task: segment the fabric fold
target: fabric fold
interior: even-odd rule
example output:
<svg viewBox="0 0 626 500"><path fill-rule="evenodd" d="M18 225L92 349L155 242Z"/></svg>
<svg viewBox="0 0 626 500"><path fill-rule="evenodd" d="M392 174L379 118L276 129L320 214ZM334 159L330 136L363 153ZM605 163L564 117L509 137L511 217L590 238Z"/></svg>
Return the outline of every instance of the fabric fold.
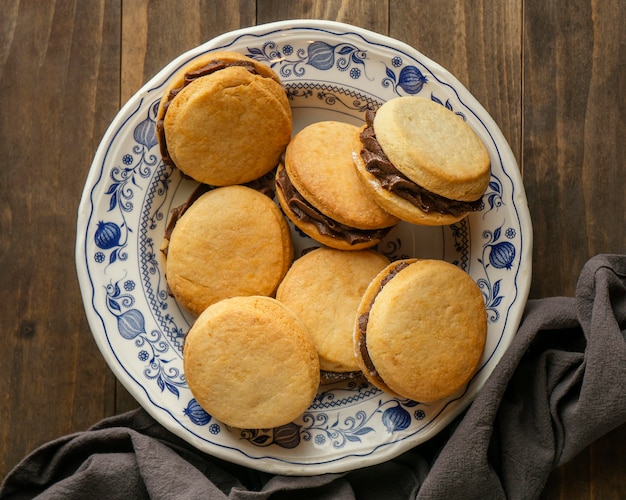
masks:
<svg viewBox="0 0 626 500"><path fill-rule="evenodd" d="M590 260L581 271L575 297L553 297L528 301L517 335L470 407L434 438L387 462L346 473L303 477L289 477L259 472L206 455L164 429L142 409L102 420L89 430L56 439L33 451L7 475L0 489L0 499L45 498L154 498L253 499L310 498L320 499L497 498L522 499L539 497L552 470L575 457L589 444L626 421L626 255L600 255Z"/></svg>

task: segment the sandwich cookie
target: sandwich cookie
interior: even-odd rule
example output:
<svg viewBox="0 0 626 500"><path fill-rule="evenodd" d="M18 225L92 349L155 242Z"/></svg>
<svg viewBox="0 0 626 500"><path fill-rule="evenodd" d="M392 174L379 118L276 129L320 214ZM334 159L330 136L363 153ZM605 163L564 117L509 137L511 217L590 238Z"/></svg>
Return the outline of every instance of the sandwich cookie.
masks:
<svg viewBox="0 0 626 500"><path fill-rule="evenodd" d="M299 316L308 329L319 355L323 381L327 380L332 381L341 379L331 374L336 373L349 374L352 378L360 375L360 369L355 357L352 336L357 311L361 298L372 279L389 264L388 258L372 250L348 251L322 247L305 254L294 262L276 292L276 298L285 304Z"/></svg>
<svg viewBox="0 0 626 500"><path fill-rule="evenodd" d="M186 336L183 351L183 363L186 380L195 399L205 411L228 426L240 428L271 428L287 424L302 414L314 400L319 384L319 361L314 345L301 321L283 304L272 298L253 296L225 299L207 308L197 319Z"/></svg>
<svg viewBox="0 0 626 500"><path fill-rule="evenodd" d="M350 124L332 121L313 123L301 130L287 146L283 165L279 165L276 177L277 197L285 213L295 226L314 239L327 246L344 250L358 250L374 246L398 223L398 219L385 211L374 201L358 178L352 159L353 138L357 135L358 128Z"/></svg>
<svg viewBox="0 0 626 500"><path fill-rule="evenodd" d="M369 381L378 388L404 398L427 403L450 396L467 384L475 372L483 355L487 331L487 315L481 291L469 275L454 265L440 260L407 259L393 262L374 279L366 291L358 309L358 316L354 331L354 346L359 366Z"/></svg>
<svg viewBox="0 0 626 500"><path fill-rule="evenodd" d="M212 189L201 195L187 207L185 212L178 217L171 233L165 236L162 250L165 257L165 273L168 286L173 296L182 307L197 316L208 306L222 299L237 296L272 295L293 261L293 247L288 225L278 206L270 198L253 189L242 186L229 186Z"/></svg>
<svg viewBox="0 0 626 500"><path fill-rule="evenodd" d="M362 180L381 207L403 220L420 225L446 225L459 221L469 213L480 209L482 205L482 196L486 190L490 179L490 157L485 145L466 122L445 107L430 100L414 96L406 96L387 101L376 112L366 112L366 121L354 143L354 160Z"/></svg>
<svg viewBox="0 0 626 500"><path fill-rule="evenodd" d="M292 134L292 116L286 93L276 73L267 66L235 52L210 52L194 59L177 73L165 90L157 111L157 136L164 163L174 166L196 181L215 186L222 186L247 183L269 172L276 167Z"/></svg>

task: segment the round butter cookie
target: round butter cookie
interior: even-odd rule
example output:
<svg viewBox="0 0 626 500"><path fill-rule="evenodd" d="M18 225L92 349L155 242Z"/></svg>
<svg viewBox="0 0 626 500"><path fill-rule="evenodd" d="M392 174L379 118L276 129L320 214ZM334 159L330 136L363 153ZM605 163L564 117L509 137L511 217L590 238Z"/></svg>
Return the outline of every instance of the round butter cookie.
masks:
<svg viewBox="0 0 626 500"><path fill-rule="evenodd" d="M354 348L361 370L372 384L393 394L421 402L430 402L450 396L466 385L475 372L483 355L487 331L487 314L481 291L469 275L454 265L440 260L407 259L393 262L374 279L366 291L358 309L358 317L354 331Z"/></svg>
<svg viewBox="0 0 626 500"><path fill-rule="evenodd" d="M210 190L193 202L177 221L166 244L165 275L171 293L182 307L197 316L208 306L222 299L237 296L264 295L269 296L274 293L293 260L293 247L288 225L278 206L270 198L253 189L242 186L229 186Z"/></svg>
<svg viewBox="0 0 626 500"><path fill-rule="evenodd" d="M207 308L197 319L186 336L183 351L183 362L186 381L197 402L213 417L230 426L240 428L271 428L287 424L302 414L314 400L319 384L319 365L317 353L304 325L285 305L272 298L253 296L225 299Z"/></svg>
<svg viewBox="0 0 626 500"><path fill-rule="evenodd" d="M355 170L352 158L353 139L359 129L354 125L333 121L324 121L311 124L300 131L287 146L283 165L279 166L276 177L278 199L286 214L296 226L309 236L330 247L346 250L358 250L375 246L399 220L385 211L375 202L361 183Z"/></svg>
<svg viewBox="0 0 626 500"><path fill-rule="evenodd" d="M490 179L490 155L482 141L465 121L444 106L427 99L415 96L405 96L387 101L377 111L366 113L366 125L361 128L353 146L355 164L362 180L381 207L403 220L419 225L441 225L454 223L466 216L469 212L479 210Z"/></svg>
<svg viewBox="0 0 626 500"><path fill-rule="evenodd" d="M319 354L321 370L331 372L358 372L360 369L355 357L352 336L357 311L361 298L370 282L389 262L385 256L372 250L346 251L323 247L307 253L294 262L277 290L276 298L292 309L302 320L307 327Z"/></svg>
<svg viewBox="0 0 626 500"><path fill-rule="evenodd" d="M176 74L164 92L157 114L157 136L164 162L177 167L185 174L199 182L215 186L223 186L247 183L260 177L276 167L292 134L292 114L286 94L277 75L267 66L241 54L230 52L210 52L191 61Z"/></svg>

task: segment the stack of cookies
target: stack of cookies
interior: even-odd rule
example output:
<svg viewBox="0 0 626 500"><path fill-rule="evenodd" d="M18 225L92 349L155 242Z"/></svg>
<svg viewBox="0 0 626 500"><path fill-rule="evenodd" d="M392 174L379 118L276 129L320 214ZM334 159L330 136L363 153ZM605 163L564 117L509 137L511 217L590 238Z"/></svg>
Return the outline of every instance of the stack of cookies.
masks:
<svg viewBox="0 0 626 500"><path fill-rule="evenodd" d="M274 70L254 60L232 52L210 52L193 60L175 75L161 99L157 120L157 133L163 161L199 183L199 188L184 205L174 210L162 246L167 284L174 299L196 318L184 341L184 370L190 390L203 409L229 426L244 428L269 428L289 423L308 409L320 384L362 376L378 388L403 398L427 402L449 397L464 387L476 371L482 358L487 332L485 305L479 287L466 273L450 263L415 258L391 262L374 248L400 221L422 225L448 225L479 209L490 176L490 158L485 146L466 123L443 106L418 97L399 97L366 114L363 127L332 121L313 123L292 136L292 116L286 93ZM319 243L318 247L295 259L289 223ZM273 181L270 191L257 190L259 178Z"/></svg>

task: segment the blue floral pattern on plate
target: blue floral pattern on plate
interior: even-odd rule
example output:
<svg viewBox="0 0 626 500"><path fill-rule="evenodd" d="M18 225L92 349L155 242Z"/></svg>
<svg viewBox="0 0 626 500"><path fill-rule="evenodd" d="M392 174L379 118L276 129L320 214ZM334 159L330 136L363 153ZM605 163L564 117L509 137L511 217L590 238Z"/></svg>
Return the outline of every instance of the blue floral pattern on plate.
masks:
<svg viewBox="0 0 626 500"><path fill-rule="evenodd" d="M341 23L309 21L276 23L225 34L177 58L152 79L122 108L100 144L87 180L79 212L76 257L82 294L93 335L109 366L134 397L162 424L203 451L261 470L291 474L314 474L347 470L384 461L431 437L462 411L473 398L512 339L523 311L530 281L531 226L522 185L515 160L504 138L489 116L453 76L415 50L394 40ZM376 108L389 99L404 95L421 95L445 106L473 127L491 151L493 174L480 211L453 225L440 228L421 228L401 222L377 248L392 260L414 256L443 259L458 265L472 276L481 288L489 314L488 339L481 368L465 389L445 400L428 404L396 398L360 380L323 386L309 409L295 422L273 429L232 429L212 417L195 400L187 387L182 367L183 337L193 320L168 294L159 250L169 211L186 199L196 184L162 163L156 139L156 112L163 89L174 73L189 60L211 50L236 50L270 66L281 76L293 111L295 131L314 121L333 119L361 125L366 110ZM319 244L291 226L296 256Z"/></svg>

